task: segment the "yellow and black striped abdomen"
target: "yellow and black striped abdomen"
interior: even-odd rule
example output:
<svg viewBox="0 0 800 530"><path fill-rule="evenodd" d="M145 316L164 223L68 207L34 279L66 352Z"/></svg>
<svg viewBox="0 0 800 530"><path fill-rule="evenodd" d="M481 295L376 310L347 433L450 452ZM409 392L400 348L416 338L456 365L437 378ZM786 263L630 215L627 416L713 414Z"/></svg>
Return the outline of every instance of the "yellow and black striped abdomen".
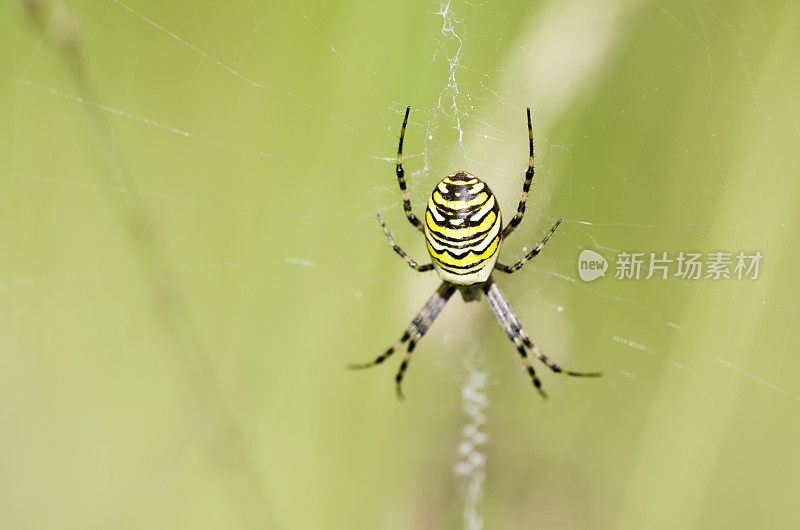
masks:
<svg viewBox="0 0 800 530"><path fill-rule="evenodd" d="M429 199L425 217L425 234L427 247L437 272L443 280L459 285L469 285L486 281L491 273L498 256L501 237L501 214L496 198L485 183L465 171L449 175L439 182Z"/></svg>

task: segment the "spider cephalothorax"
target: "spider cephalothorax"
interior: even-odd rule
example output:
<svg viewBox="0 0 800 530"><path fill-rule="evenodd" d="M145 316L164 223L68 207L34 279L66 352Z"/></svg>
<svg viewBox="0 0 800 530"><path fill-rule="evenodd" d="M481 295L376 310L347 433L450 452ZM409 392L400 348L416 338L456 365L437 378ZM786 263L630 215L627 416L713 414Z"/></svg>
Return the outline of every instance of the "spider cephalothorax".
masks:
<svg viewBox="0 0 800 530"><path fill-rule="evenodd" d="M554 372L583 377L595 377L601 374L565 370L548 358L534 345L491 276L493 269L512 274L538 254L563 220L558 220L540 243L524 257L510 267L497 261L502 240L510 235L523 218L527 199L534 173L533 136L530 109L527 110L529 138L529 160L520 201L516 213L507 226L502 227L501 213L496 199L486 183L464 171L454 173L441 180L434 189L428 203L423 223L413 213L402 167L402 148L410 107L406 111L400 135L396 166L396 173L404 205L404 210L409 222L424 234L432 263L420 265L413 260L397 245L380 215L378 219L391 246L412 268L420 272L435 269L443 281L396 343L370 363L352 365L351 368L365 368L382 363L404 343L409 340L407 352L396 376L397 390L401 396L401 383L415 347L456 290L460 291L465 301L478 300L482 291L501 325L517 348L533 384L541 395L545 396L527 351L529 351Z"/></svg>

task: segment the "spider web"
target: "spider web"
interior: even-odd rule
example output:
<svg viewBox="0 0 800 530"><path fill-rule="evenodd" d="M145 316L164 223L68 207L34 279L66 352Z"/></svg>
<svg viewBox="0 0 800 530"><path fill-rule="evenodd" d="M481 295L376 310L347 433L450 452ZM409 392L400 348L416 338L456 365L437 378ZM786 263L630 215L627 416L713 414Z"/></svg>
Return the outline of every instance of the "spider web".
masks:
<svg viewBox="0 0 800 530"><path fill-rule="evenodd" d="M344 439L365 453L354 496L336 492L330 508L335 526L368 502L363 521L371 527L446 526L463 511L467 527L513 526L531 518L553 527L653 527L644 506L681 505L664 516L665 528L760 523L768 512L777 528L791 513L780 500L732 482L788 484L787 476L757 460L738 477L732 470L743 454L779 454L790 471L800 467L790 449L800 436L800 386L796 383L799 307L795 255L799 118L797 93L798 12L792 3L756 4L569 1L535 4L454 1L397 6L377 2L338 6L293 0L270 6L244 1L238 10L220 2L161 4L129 0L96 3L26 1L0 7L9 53L0 66L3 201L6 248L0 271L6 373L24 376L6 381L5 402L17 402L29 384L46 396L22 409L48 418L86 416L86 424L123 426L74 383L59 382L49 363L93 382L86 388L107 390L148 429L164 428L132 397L149 371L160 373L152 388L164 401L200 403L190 433L210 417L206 447L219 447L233 484L258 491L253 500L229 501L242 524L282 521L286 527L315 527L322 520L291 503L312 480L314 496L327 495L357 461ZM393 364L368 374L341 374L341 366L387 347L435 288L438 279L413 275L387 248L373 216L380 210L401 247L424 263L425 246L404 219L393 170L397 134L406 104L413 106L403 156L413 205L419 214L432 187L442 176L462 168L484 179L498 196L507 220L516 208L527 159L525 107L533 107L537 173L523 223L503 246L501 260L512 263L538 242L557 218L565 220L542 254L513 276L496 277L527 330L548 355L569 368L602 370L605 377L588 383L542 374L551 402L534 401L513 349L484 306L453 299L416 351L406 386L411 398L399 412L388 390ZM614 280L613 273L588 284L577 277L577 254L591 248L612 261L618 252L759 251L765 256L759 280ZM134 450L125 435L63 436L67 427L57 420L46 430L85 462L81 444L103 439L116 463ZM190 436L171 432L166 441L147 444L144 455L162 459ZM369 443L398 451L389 481L365 470L387 458ZM745 493L757 501L758 510L721 512L722 498ZM182 522L223 526L231 515L220 512ZM99 491L114 479L97 470L86 481ZM138 317L108 315L118 296ZM17 416L11 423L32 436L39 427ZM108 503L132 510L119 486ZM192 370L195 349L206 350L208 365ZM87 524L91 522L62 506L52 513ZM188 372L189 399L171 373ZM192 492L216 507L213 486ZM10 524L30 514L17 507L7 511ZM180 469L206 477L187 456ZM266 517L247 515L263 497ZM415 499L401 508L389 493ZM139 484L136 473L124 467L127 483ZM184 349L171 366L160 358ZM77 472L45 459L67 477ZM128 317L142 336L119 325ZM46 403L75 395L55 410ZM23 436L8 443L9 452L20 448ZM161 420L181 415L174 404ZM331 393L344 396L316 408ZM285 417L279 403L294 403ZM766 443L747 436L763 431ZM309 329L303 338L285 331ZM167 476L167 488L184 484Z"/></svg>

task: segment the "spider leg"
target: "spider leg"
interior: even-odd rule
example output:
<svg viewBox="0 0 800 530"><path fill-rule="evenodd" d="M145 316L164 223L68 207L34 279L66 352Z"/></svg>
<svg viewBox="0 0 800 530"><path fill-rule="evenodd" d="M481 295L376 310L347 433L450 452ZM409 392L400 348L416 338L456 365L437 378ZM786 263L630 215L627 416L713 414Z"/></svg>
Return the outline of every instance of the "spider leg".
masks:
<svg viewBox="0 0 800 530"><path fill-rule="evenodd" d="M527 108L527 115L529 134L529 162L524 181L521 197L516 214L510 221L508 225L503 229L502 236L503 239L510 235L521 221L525 212L528 195L532 182L534 174L534 158L533 135L531 119L531 113L530 108Z"/></svg>
<svg viewBox="0 0 800 530"><path fill-rule="evenodd" d="M534 345L514 313L505 297L499 289L496 283L490 279L487 284L484 290L498 318L502 318L521 340L524 345L543 363L554 372L579 377L598 377L602 375L597 372L580 372L564 369L541 352L538 347Z"/></svg>
<svg viewBox="0 0 800 530"><path fill-rule="evenodd" d="M429 271L433 269L433 264L431 263L423 265L419 265L404 252L395 242L392 236L380 214L378 212L377 217L379 222L385 234L387 239L395 252L406 261L409 266L419 272Z"/></svg>
<svg viewBox="0 0 800 530"><path fill-rule="evenodd" d="M416 332L409 343L406 355L400 366L398 371L395 377L397 394L399 398L403 398L401 384L406 370L410 362L411 356L417 344L431 326L456 289L455 285L443 282L435 294L431 297L420 315L424 316L416 327Z"/></svg>
<svg viewBox="0 0 800 530"><path fill-rule="evenodd" d="M396 172L398 183L400 188L404 206L404 211L410 223L417 228L420 232L424 231L422 224L417 217L413 214L409 195L404 177L404 171L402 165L402 150L404 137L410 110L410 105L406 110L401 130L397 155L396 160Z"/></svg>
<svg viewBox="0 0 800 530"><path fill-rule="evenodd" d="M498 262L495 264L495 268L503 272L510 274L522 268L524 264L528 262L540 252L549 239L554 233L563 220L564 219L559 219L539 244L524 257L512 266L508 266Z"/></svg>
<svg viewBox="0 0 800 530"><path fill-rule="evenodd" d="M382 363L389 357L404 343L409 340L409 339L419 323L421 318L421 314L418 314L403 334L400 339L387 349L384 353L380 355L373 361L365 363L353 363L348 365L348 369L365 369Z"/></svg>
<svg viewBox="0 0 800 530"><path fill-rule="evenodd" d="M456 287L444 281L434 294L430 297L421 310L414 318L399 340L373 361L366 363L349 365L349 369L362 369L371 367L382 363L389 357L404 343L410 339L409 350L401 366L396 378L399 394L399 386L409 362L410 355L417 343L429 328L436 317L452 295Z"/></svg>
<svg viewBox="0 0 800 530"><path fill-rule="evenodd" d="M491 278L484 284L484 291L491 307L503 328L516 347L520 355L534 386L544 399L548 397L542 388L541 383L536 374L535 370L524 346L524 342L510 320L509 320L502 304L505 300L495 282Z"/></svg>

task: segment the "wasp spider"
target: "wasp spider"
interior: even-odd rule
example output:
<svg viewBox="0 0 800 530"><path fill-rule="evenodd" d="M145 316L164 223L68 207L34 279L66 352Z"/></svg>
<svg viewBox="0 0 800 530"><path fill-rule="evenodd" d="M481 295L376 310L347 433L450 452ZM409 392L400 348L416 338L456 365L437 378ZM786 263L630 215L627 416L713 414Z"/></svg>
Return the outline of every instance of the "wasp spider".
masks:
<svg viewBox="0 0 800 530"><path fill-rule="evenodd" d="M440 181L434 189L428 201L424 222L416 217L412 210L402 164L402 146L410 108L407 107L402 125L396 161L396 172L406 215L410 223L424 235L432 263L420 265L406 254L395 242L379 213L378 220L392 248L412 268L419 272L436 270L443 282L414 318L399 340L373 361L368 363L351 365L355 369L368 368L382 363L408 340L407 353L395 377L398 396L402 397L401 384L415 347L457 289L466 302L478 300L481 292L485 294L494 313L519 353L534 386L542 396L546 397L527 350L554 372L581 377L597 377L600 373L588 373L565 370L542 353L526 333L491 275L494 269L510 274L518 270L539 253L563 220L558 220L539 244L514 265L508 266L497 261L501 244L522 221L534 173L533 136L530 109L527 110L529 141L529 160L517 213L506 226L502 226L500 209L496 198L486 183L464 171L451 174Z"/></svg>

